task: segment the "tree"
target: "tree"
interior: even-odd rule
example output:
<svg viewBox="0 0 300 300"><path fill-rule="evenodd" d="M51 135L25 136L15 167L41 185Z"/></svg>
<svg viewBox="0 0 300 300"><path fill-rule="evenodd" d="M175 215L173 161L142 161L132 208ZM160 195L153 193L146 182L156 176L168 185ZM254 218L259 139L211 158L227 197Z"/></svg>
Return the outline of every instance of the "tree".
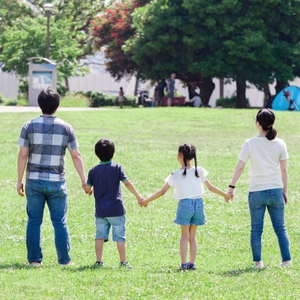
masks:
<svg viewBox="0 0 300 300"><path fill-rule="evenodd" d="M299 69L298 53L300 52L298 41L300 36L299 21L300 16L299 1L258 0L250 1L228 0L224 1L190 0L175 0L171 2L164 0L154 0L149 4L133 12L133 24L137 34L126 43L126 50L133 52L133 59L146 77L151 78L162 75L168 70L176 70L179 78L188 83L195 77L201 89L201 97L205 102L209 99L213 86L209 90L207 86L211 81L211 77L226 78L231 78L237 82L237 107L246 107L245 93L247 80L257 85L262 85L267 82L272 82L275 78L280 81L285 81L293 78Z"/></svg>
<svg viewBox="0 0 300 300"><path fill-rule="evenodd" d="M132 53L124 53L122 48L124 44L129 38L133 36L135 31L132 27L132 19L131 14L136 8L144 5L151 0L127 0L124 2L115 2L111 7L106 9L106 11L99 15L97 17L92 23L92 28L94 36L96 37L95 42L98 49L104 49L105 57L108 60L106 65L107 69L113 77L119 80L123 77L130 76L136 73L139 70L136 64L132 59Z"/></svg>
<svg viewBox="0 0 300 300"><path fill-rule="evenodd" d="M46 34L45 30L46 26L46 17L41 17L36 19L32 18L26 18L22 20L16 20L12 26L4 32L0 38L0 42L3 46L3 50L0 54L0 61L5 62L4 71L13 71L17 73L21 76L27 76L28 72L28 58L33 57L44 57L46 46ZM50 46L50 58L58 63L57 69L61 77L66 78L78 74L78 62L77 58L80 54L81 50L77 41L73 39L72 34L67 31L71 23L67 20L62 20L55 22L51 19L50 32L51 41Z"/></svg>

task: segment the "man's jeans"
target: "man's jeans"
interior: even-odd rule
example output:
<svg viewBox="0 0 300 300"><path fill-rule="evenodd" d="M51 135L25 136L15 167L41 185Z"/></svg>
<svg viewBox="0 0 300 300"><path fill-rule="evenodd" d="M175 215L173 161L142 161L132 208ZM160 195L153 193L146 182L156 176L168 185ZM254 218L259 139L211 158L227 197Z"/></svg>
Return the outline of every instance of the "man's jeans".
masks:
<svg viewBox="0 0 300 300"><path fill-rule="evenodd" d="M282 258L282 261L287 261L291 259L288 234L287 234L284 221L284 212L285 206L283 194L283 189L271 189L269 190L260 191L254 192L249 192L248 199L249 206L251 218L251 244L253 257L253 261L257 262L261 261L261 257L262 245L261 238L263 230L265 212L267 207L272 222L273 228L277 236Z"/></svg>
<svg viewBox="0 0 300 300"><path fill-rule="evenodd" d="M26 235L27 257L29 262L41 262L43 258L41 244L41 226L43 218L45 203L47 203L50 213L51 220L54 228L55 243L58 259L58 263L62 264L66 264L71 261L69 254L70 246L66 215L67 211L67 190L65 182L56 182L37 180L26 180L25 190L27 201L27 212L28 218Z"/></svg>

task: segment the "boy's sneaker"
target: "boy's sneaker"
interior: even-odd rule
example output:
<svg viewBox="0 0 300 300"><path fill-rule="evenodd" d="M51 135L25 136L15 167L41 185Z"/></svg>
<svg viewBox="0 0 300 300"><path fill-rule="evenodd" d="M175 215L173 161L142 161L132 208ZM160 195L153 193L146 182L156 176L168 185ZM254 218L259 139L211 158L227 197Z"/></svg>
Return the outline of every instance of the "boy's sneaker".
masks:
<svg viewBox="0 0 300 300"><path fill-rule="evenodd" d="M187 269L190 270L197 270L197 269L194 263L192 263L188 262L187 265Z"/></svg>
<svg viewBox="0 0 300 300"><path fill-rule="evenodd" d="M182 263L180 266L180 271L184 271L188 269L187 268L188 264L186 263Z"/></svg>
<svg viewBox="0 0 300 300"><path fill-rule="evenodd" d="M254 268L259 269L263 269L264 267L264 265L262 261L259 261L254 263Z"/></svg>
<svg viewBox="0 0 300 300"><path fill-rule="evenodd" d="M101 261L96 261L95 266L100 267L104 267L104 263Z"/></svg>
<svg viewBox="0 0 300 300"><path fill-rule="evenodd" d="M120 268L133 269L133 267L129 265L128 261L124 261L126 262L120 262L119 265Z"/></svg>

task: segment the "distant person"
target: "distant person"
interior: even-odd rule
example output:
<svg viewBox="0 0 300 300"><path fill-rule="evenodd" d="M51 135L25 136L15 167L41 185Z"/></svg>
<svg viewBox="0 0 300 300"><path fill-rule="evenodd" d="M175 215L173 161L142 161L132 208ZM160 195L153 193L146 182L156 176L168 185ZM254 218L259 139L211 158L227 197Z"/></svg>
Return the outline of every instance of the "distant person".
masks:
<svg viewBox="0 0 300 300"><path fill-rule="evenodd" d="M158 104L161 105L162 105L163 100L164 96L164 92L167 87L167 84L165 80L164 79L160 79L162 80L158 83L156 91L157 91L157 94L156 95L158 100Z"/></svg>
<svg viewBox="0 0 300 300"><path fill-rule="evenodd" d="M167 105L170 106L171 106L172 102L173 97L174 99L175 87L175 79L176 75L173 71L173 73L171 73L171 77L167 80L167 90L168 94Z"/></svg>
<svg viewBox="0 0 300 300"><path fill-rule="evenodd" d="M297 109L298 109L296 105L294 100L291 99L290 91L288 90L286 91L284 91L284 95L286 100L289 104L288 109L289 111L293 111Z"/></svg>
<svg viewBox="0 0 300 300"><path fill-rule="evenodd" d="M245 167L247 161L250 160L250 176L248 200L251 220L251 245L254 264L255 268L263 268L264 266L262 259L262 236L264 224L264 217L266 210L268 210L273 228L277 236L278 241L282 258L280 266L285 267L291 265L291 259L289 239L285 226L284 215L285 205L288 201L287 194L287 185L288 181L287 164L288 154L285 142L282 139L276 138L277 132L274 127L275 117L274 113L269 109L260 109L255 118L255 126L258 132L258 136L245 141L239 155L239 160L234 172L231 182L229 186L228 193L234 196L234 192L235 186Z"/></svg>
<svg viewBox="0 0 300 300"><path fill-rule="evenodd" d="M122 110L123 106L124 100L124 94L123 89L121 86L120 89L118 99L119 106Z"/></svg>
<svg viewBox="0 0 300 300"><path fill-rule="evenodd" d="M83 189L86 183L82 158L78 148L78 143L71 125L56 117L55 113L60 103L60 95L50 87L48 89L41 91L38 97L38 104L42 111L42 115L25 123L22 128L18 143L20 147L18 157L18 176L17 191L20 196L24 196L24 187L22 179L26 167L26 176L25 191L27 203L26 208L28 217L26 235L27 259L31 266L39 267L42 263L43 258L41 242L41 226L43 218L45 204L47 204L50 212L50 216L54 229L55 243L59 265L67 265L71 264L71 259L69 255L70 247L70 242L69 233L67 225L67 191L64 161L66 149L70 152L73 163L81 180Z"/></svg>
<svg viewBox="0 0 300 300"><path fill-rule="evenodd" d="M126 258L126 239L125 216L125 208L123 203L123 199L121 191L120 182L123 182L126 187L138 200L142 200L142 198L126 175L121 165L111 162L115 151L114 143L110 140L106 139L100 139L95 145L95 154L100 159L100 163L89 170L87 184L85 187L86 194L94 193L95 203L95 213L96 233L95 240L96 266L103 267L103 250L104 242L108 241L108 239L110 228L112 228L112 239L116 242L120 260L119 266L130 269L132 268Z"/></svg>
<svg viewBox="0 0 300 300"><path fill-rule="evenodd" d="M164 195L170 187L174 187L174 197L178 202L178 206L176 218L174 222L181 226L180 252L181 260L180 270L196 270L195 262L197 251L196 233L197 227L205 224L204 206L202 197L204 193L203 184L212 192L223 197L227 201L231 200L231 196L223 192L209 182L206 177L208 173L205 169L197 166L196 146L190 144L184 144L179 146L177 159L181 167L179 170L175 170L165 179L166 183L161 189L148 198L139 202L144 206L148 206L148 203ZM190 259L187 263L187 253L188 243L190 247ZM195 167L191 167L191 160L195 160Z"/></svg>
<svg viewBox="0 0 300 300"><path fill-rule="evenodd" d="M202 103L201 104L201 99L198 93L195 92L194 97L192 99L188 100L186 99L184 104L182 105L185 106L195 107L199 108L200 107Z"/></svg>
<svg viewBox="0 0 300 300"><path fill-rule="evenodd" d="M271 110L272 106L273 98L270 93L267 93L267 95L264 102L264 108L270 108Z"/></svg>

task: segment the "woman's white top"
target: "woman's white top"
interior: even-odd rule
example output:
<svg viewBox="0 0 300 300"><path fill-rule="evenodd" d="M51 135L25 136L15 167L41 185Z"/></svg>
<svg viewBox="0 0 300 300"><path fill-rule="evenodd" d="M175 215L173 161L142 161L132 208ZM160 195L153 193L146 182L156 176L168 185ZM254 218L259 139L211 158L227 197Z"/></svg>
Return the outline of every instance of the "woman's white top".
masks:
<svg viewBox="0 0 300 300"><path fill-rule="evenodd" d="M285 160L289 158L285 142L282 139L276 138L273 140L269 140L265 137L255 137L245 141L242 147L241 151L239 155L239 159L244 162L250 161L250 171L249 192L260 191L269 189L282 188L283 186L280 169L280 164L278 163L282 160Z"/></svg>
<svg viewBox="0 0 300 300"><path fill-rule="evenodd" d="M196 177L195 172L195 167L186 170L186 174L185 178L182 174L183 174L184 170L177 170L173 171L171 175L168 176L165 180L170 186L174 188L174 198L178 200L188 198L193 199L197 198L201 198L204 193L204 189L202 183L206 181L206 175L209 173L203 168L197 167L199 177Z"/></svg>

